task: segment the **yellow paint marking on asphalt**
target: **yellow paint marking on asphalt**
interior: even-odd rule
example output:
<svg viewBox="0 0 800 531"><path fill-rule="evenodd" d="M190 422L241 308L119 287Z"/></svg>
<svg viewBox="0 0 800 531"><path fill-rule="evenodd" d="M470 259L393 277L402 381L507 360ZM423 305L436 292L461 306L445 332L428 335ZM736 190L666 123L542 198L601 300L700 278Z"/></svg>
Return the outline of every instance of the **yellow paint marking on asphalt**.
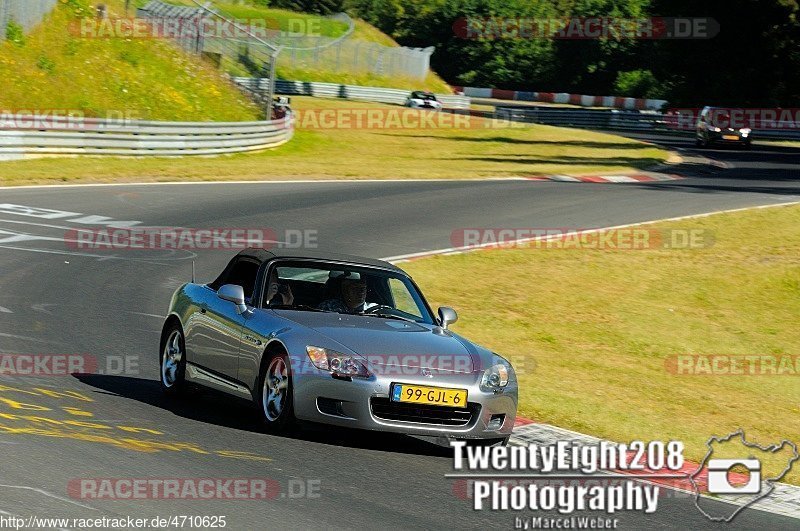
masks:
<svg viewBox="0 0 800 531"><path fill-rule="evenodd" d="M261 461L271 461L272 459L247 452L223 450L219 450L213 453L219 456L229 458L246 460Z"/></svg>
<svg viewBox="0 0 800 531"><path fill-rule="evenodd" d="M40 396L45 395L54 398L71 398L88 402L95 402L92 398L76 391L55 391L51 389L41 388L33 388L33 390L27 390L0 384L0 392L4 392L6 391L26 394L33 396Z"/></svg>
<svg viewBox="0 0 800 531"><path fill-rule="evenodd" d="M66 412L72 415L77 416L92 417L95 415L88 411L73 407L62 407L61 409Z"/></svg>
<svg viewBox="0 0 800 531"><path fill-rule="evenodd" d="M40 396L40 393L38 393L31 391L16 388L8 386L2 385L0 383L0 392L7 391L9 391L18 392L35 396Z"/></svg>
<svg viewBox="0 0 800 531"><path fill-rule="evenodd" d="M113 427L102 424L97 423L74 420L66 420L62 423L66 424L79 427L92 429L113 430Z"/></svg>
<svg viewBox="0 0 800 531"><path fill-rule="evenodd" d="M50 389L42 388L34 388L34 391L45 395L50 397L57 398L73 398L78 400L90 402L94 402L93 399L76 391L55 391Z"/></svg>
<svg viewBox="0 0 800 531"><path fill-rule="evenodd" d="M118 440L122 442L130 445L136 449L141 449L141 451L152 451L167 450L180 452L184 450L200 454L208 455L209 452L191 443L169 442L170 443L147 440L126 438Z"/></svg>
<svg viewBox="0 0 800 531"><path fill-rule="evenodd" d="M51 409L43 406L39 406L34 404L29 404L15 401L11 399L0 397L0 402L2 402L14 409L26 410L35 411L51 411Z"/></svg>
<svg viewBox="0 0 800 531"><path fill-rule="evenodd" d="M115 426L119 429L123 431L135 433L145 433L155 435L163 435L164 433L160 431L146 428L142 428L126 426Z"/></svg>
<svg viewBox="0 0 800 531"><path fill-rule="evenodd" d="M57 420L46 417L35 416L31 415L18 415L7 413L0 413L0 417L9 420L21 420L19 419L28 420L34 422L48 423L57 425L61 425L63 423Z"/></svg>
<svg viewBox="0 0 800 531"><path fill-rule="evenodd" d="M249 452L232 450L207 450L196 444L188 442L162 441L115 436L114 431L136 434L163 436L164 432L154 429L141 427L109 424L99 420L94 422L72 419L56 419L45 416L21 412L47 412L55 410L46 406L24 402L0 396L0 406L6 406L16 412L0 412L0 420L29 423L28 425L16 426L0 423L0 433L9 434L34 435L44 437L60 438L105 444L123 449L146 453L154 453L163 451L190 452L195 454L253 461L271 461L272 459ZM57 391L38 387L30 390L0 385L0 392L20 393L28 396L47 397L57 399L72 399L87 402L95 402L92 398L75 391ZM80 417L95 417L93 412L73 406L60 406L61 410L70 415Z"/></svg>

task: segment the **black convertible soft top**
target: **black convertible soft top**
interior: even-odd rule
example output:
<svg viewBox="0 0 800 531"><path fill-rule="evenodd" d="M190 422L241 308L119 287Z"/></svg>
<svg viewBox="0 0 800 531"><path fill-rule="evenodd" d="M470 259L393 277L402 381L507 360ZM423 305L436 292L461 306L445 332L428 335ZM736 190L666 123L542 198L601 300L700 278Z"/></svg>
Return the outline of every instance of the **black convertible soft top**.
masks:
<svg viewBox="0 0 800 531"><path fill-rule="evenodd" d="M299 259L342 262L357 265L363 265L382 268L403 273L404 273L400 268L386 261L351 255L318 251L306 251L290 249L281 249L247 248L238 253L237 257L247 257L255 260L262 264L275 258L288 259Z"/></svg>

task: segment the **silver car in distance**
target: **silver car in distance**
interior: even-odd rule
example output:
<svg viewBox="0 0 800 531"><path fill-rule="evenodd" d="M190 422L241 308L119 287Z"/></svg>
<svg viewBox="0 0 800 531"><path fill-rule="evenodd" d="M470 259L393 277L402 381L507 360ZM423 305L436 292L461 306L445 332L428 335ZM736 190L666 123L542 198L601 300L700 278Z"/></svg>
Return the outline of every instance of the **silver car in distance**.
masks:
<svg viewBox="0 0 800 531"><path fill-rule="evenodd" d="M186 283L174 293L160 339L161 385L168 394L178 392L191 382L254 401L269 432L284 431L297 420L431 437L441 441L452 439L489 439L488 443L505 444L513 429L518 401L517 377L509 361L447 329L457 318L455 310L443 306L435 317L413 280L398 267L383 261L342 255L247 249L235 256L216 280L209 284Z"/></svg>

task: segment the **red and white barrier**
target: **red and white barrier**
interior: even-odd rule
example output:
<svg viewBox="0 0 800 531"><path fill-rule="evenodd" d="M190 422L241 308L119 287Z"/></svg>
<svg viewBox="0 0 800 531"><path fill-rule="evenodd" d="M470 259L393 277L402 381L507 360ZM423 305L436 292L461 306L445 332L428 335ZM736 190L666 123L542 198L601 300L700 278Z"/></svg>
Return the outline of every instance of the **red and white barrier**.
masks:
<svg viewBox="0 0 800 531"><path fill-rule="evenodd" d="M506 100L569 104L586 107L603 107L623 109L659 110L667 104L667 100L618 97L614 96L598 96L562 93L519 91L491 88L463 87L452 87L455 93L462 93L466 96L476 98L488 98Z"/></svg>

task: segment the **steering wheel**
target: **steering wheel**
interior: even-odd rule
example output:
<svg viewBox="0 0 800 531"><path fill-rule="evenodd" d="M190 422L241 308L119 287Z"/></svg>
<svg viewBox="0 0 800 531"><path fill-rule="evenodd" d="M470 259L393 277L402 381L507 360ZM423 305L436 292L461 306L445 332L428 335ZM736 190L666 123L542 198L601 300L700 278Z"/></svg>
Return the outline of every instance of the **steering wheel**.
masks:
<svg viewBox="0 0 800 531"><path fill-rule="evenodd" d="M371 314L376 313L381 310L388 310L393 313L396 309L390 306L378 304L369 308L364 310L362 313L367 314Z"/></svg>

